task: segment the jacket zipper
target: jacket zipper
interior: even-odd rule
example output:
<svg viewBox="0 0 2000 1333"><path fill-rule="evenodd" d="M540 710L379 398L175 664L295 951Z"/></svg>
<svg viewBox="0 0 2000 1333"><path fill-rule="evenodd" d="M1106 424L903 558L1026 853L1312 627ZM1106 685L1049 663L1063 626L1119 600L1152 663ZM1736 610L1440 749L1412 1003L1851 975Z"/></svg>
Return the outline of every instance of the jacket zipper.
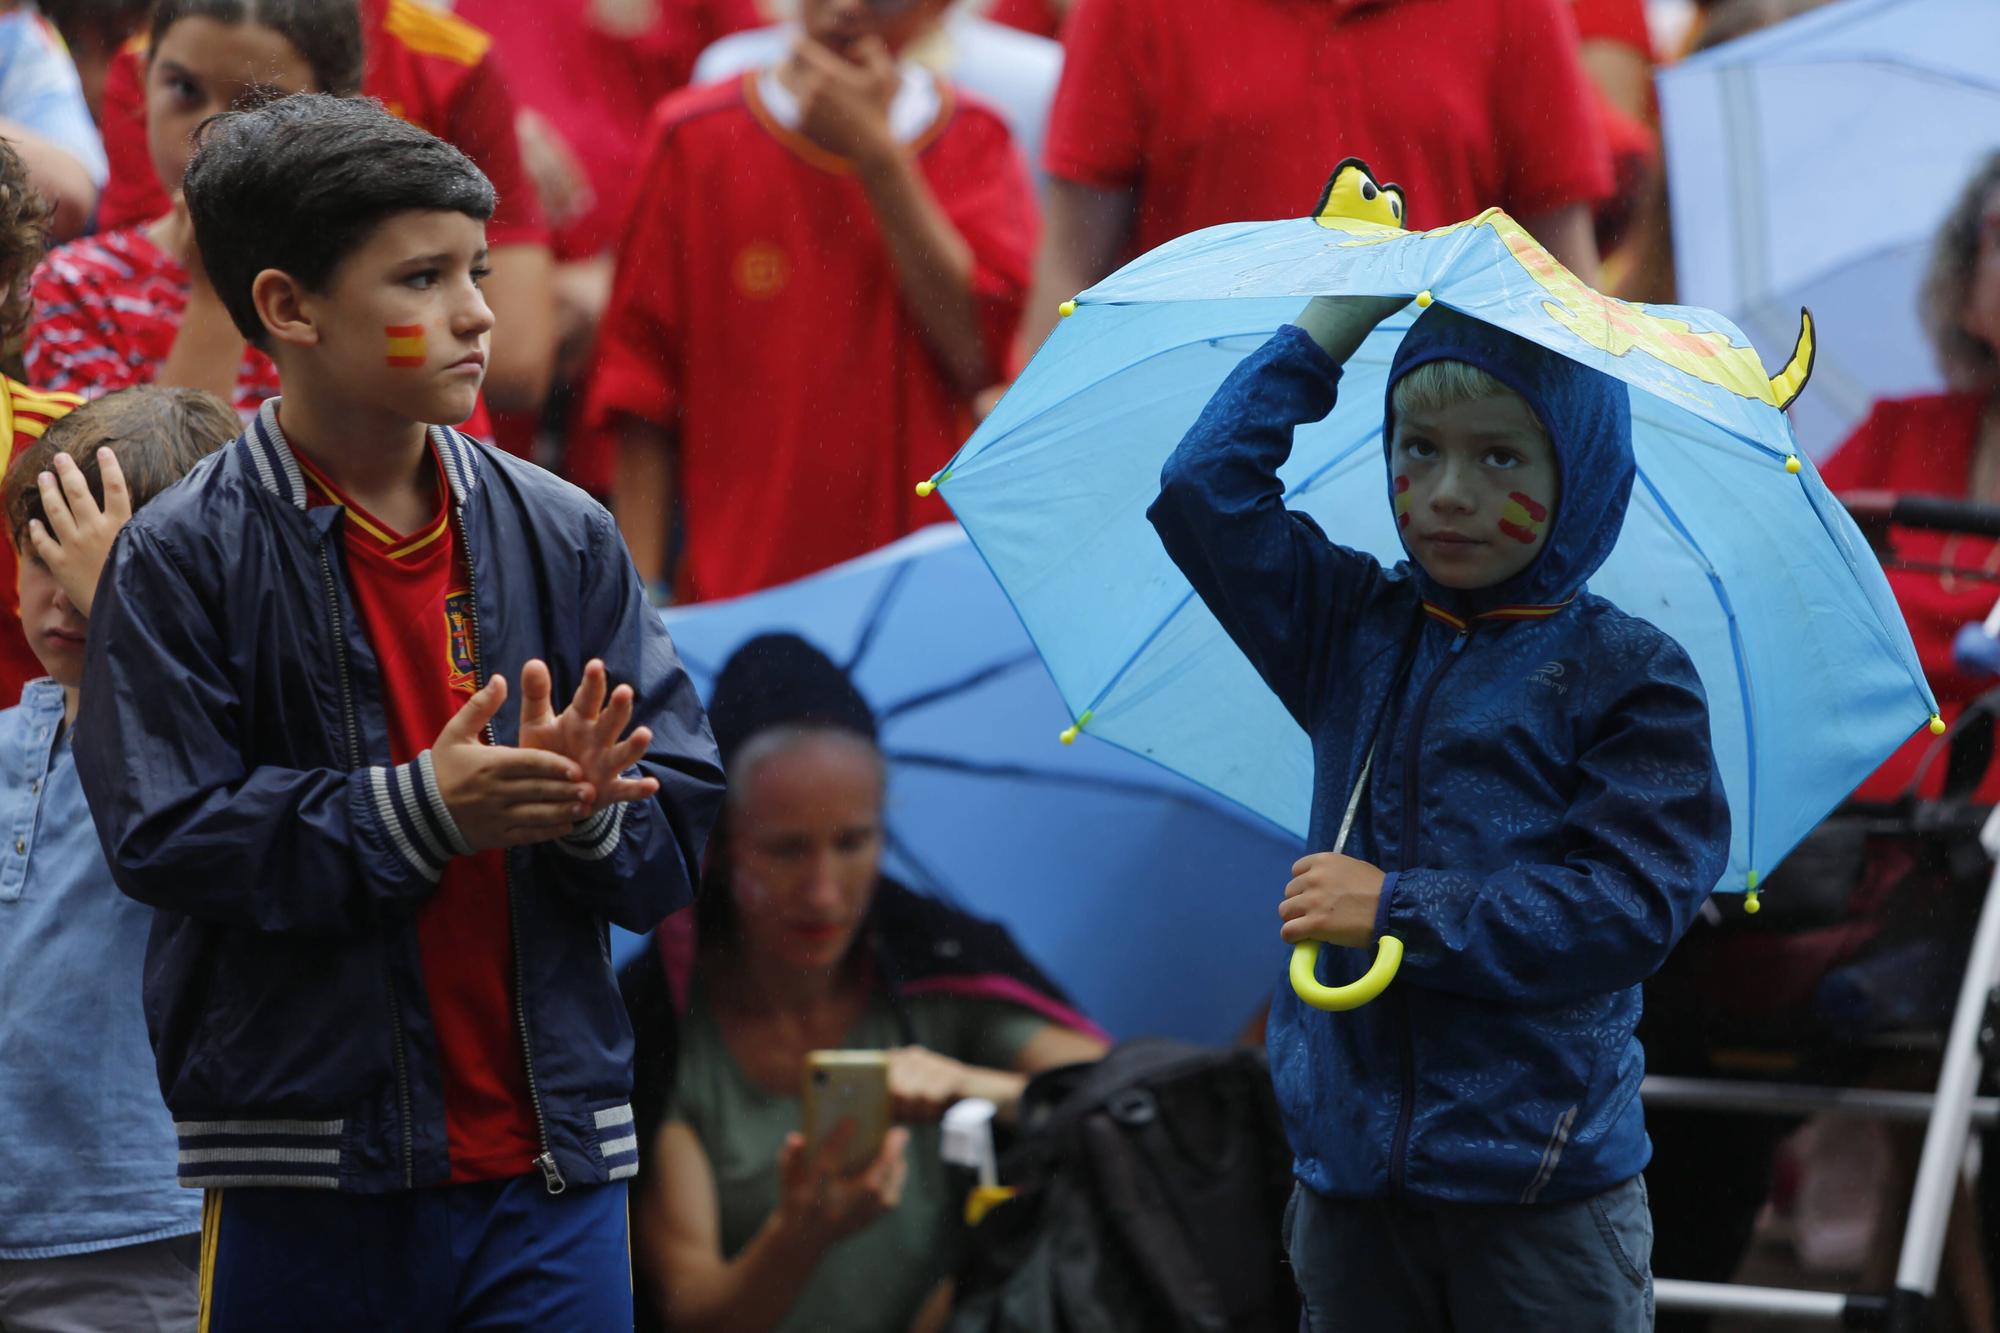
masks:
<svg viewBox="0 0 2000 1333"><path fill-rule="evenodd" d="M534 1071L534 1063L525 1010L525 971L521 947L521 926L512 870L512 851L503 849L503 871L510 922L510 940L515 982L515 1015L540 1152L534 1162L543 1175L546 1191L552 1196L562 1194L567 1189L550 1144L542 1100ZM464 551L467 572L468 622L476 685L482 689L485 683L477 602L475 563L466 534L462 504L453 504L459 547ZM487 744L497 744L490 721L483 733Z"/></svg>
<svg viewBox="0 0 2000 1333"><path fill-rule="evenodd" d="M1415 860L1418 834L1418 807L1417 802L1420 746L1423 726L1431 700L1444 676L1456 662L1471 634L1470 627L1457 631L1448 654L1426 682L1416 702L1407 736L1403 792L1403 813L1400 861L1407 866ZM1401 1054L1401 1095L1390 1164L1390 1194L1402 1195L1415 1097L1414 1046L1407 995L1402 988L1394 989L1395 1011Z"/></svg>
<svg viewBox="0 0 2000 1333"><path fill-rule="evenodd" d="M327 537L323 536L319 548L320 563L334 635L349 771L358 771L362 765L352 697L348 652L336 583L327 549ZM404 1188L413 1188L413 1124L401 1005L394 978L394 962L385 936L385 973L390 1001L401 1127Z"/></svg>

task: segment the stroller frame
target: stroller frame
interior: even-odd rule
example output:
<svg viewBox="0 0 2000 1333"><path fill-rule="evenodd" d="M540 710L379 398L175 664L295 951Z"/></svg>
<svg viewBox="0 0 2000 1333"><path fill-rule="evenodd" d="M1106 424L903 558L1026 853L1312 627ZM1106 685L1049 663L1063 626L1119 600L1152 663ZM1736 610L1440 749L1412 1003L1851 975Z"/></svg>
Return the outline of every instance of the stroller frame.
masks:
<svg viewBox="0 0 2000 1333"><path fill-rule="evenodd" d="M1935 1091L1931 1094L1695 1078L1646 1077L1640 1094L1646 1104L1781 1115L1816 1112L1927 1122L1893 1287L1888 1293L1832 1292L1656 1278L1656 1305L1664 1309L1759 1315L1846 1327L1915 1333L1928 1327L1949 1220L1972 1129L2000 1125L2000 1098L1977 1095L2000 1005L2000 865L1990 876L1947 1036ZM1916 496L1856 492L1841 498L1888 565L1894 558L1886 533L1891 525L2000 538L2000 507ZM1987 854L2000 860L2000 808L1986 819L1979 839ZM1983 1169L2000 1170L2000 1162L1988 1162Z"/></svg>

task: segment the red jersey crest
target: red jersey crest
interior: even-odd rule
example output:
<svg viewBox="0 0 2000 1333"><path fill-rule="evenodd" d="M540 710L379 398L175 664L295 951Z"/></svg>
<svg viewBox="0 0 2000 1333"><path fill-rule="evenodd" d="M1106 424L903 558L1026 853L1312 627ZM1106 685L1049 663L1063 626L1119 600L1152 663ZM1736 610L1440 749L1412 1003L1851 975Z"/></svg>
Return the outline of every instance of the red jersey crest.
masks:
<svg viewBox="0 0 2000 1333"><path fill-rule="evenodd" d="M452 688L469 695L476 692L477 686L472 634L472 600L469 590L448 594L444 604L447 633L448 655L451 666L450 684Z"/></svg>

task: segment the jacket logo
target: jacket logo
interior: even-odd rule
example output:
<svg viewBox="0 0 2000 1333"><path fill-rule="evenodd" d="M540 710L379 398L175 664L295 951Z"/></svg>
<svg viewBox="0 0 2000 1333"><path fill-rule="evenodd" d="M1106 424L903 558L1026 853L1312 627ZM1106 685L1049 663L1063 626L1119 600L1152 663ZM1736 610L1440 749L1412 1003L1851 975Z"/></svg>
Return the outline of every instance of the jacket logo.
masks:
<svg viewBox="0 0 2000 1333"><path fill-rule="evenodd" d="M472 638L472 600L469 590L447 595L444 611L447 631L448 658L451 666L450 688L469 695L476 692L475 673L476 669Z"/></svg>
<svg viewBox="0 0 2000 1333"><path fill-rule="evenodd" d="M1566 695L1569 686L1564 679L1566 668L1560 661L1551 660L1543 664L1530 673L1527 678L1529 684L1551 689L1559 695Z"/></svg>

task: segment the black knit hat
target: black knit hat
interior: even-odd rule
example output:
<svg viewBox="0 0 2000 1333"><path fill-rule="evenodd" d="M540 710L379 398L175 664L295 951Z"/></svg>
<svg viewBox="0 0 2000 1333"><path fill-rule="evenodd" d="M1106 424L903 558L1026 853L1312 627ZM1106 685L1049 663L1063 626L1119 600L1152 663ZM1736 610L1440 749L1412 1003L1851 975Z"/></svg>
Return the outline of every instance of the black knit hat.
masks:
<svg viewBox="0 0 2000 1333"><path fill-rule="evenodd" d="M780 726L820 726L849 731L875 743L878 731L873 711L843 670L817 648L793 633L766 633L747 641L734 652L717 678L708 709L709 720L725 770L745 743L761 732Z"/></svg>

